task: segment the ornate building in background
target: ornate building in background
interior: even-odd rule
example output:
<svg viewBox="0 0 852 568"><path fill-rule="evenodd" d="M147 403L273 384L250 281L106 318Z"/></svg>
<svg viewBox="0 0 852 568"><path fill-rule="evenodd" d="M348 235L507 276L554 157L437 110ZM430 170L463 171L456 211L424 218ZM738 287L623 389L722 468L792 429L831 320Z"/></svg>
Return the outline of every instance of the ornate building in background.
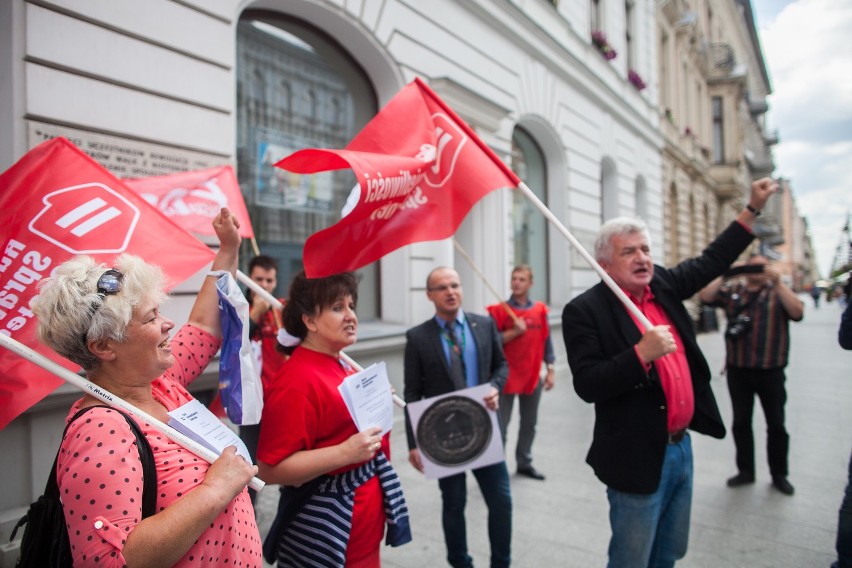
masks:
<svg viewBox="0 0 852 568"><path fill-rule="evenodd" d="M766 131L765 114L768 109L766 98L772 91L756 32L749 0L663 0L657 2L657 31L660 86L661 130L664 134L663 165L663 185L668 222L666 261L672 263L697 254L721 228L734 217L744 204L752 180L771 175L774 169L771 150L778 137ZM760 236L777 232L772 213L768 211L761 220Z"/></svg>
<svg viewBox="0 0 852 568"><path fill-rule="evenodd" d="M697 254L744 207L752 180L772 175L775 168L772 155L772 147L778 143L778 134L768 130L766 120L771 84L762 54L750 0L659 0L656 4L660 124L664 140L662 185L666 215L666 262L672 264ZM759 241L755 249L792 267L789 276L801 272L809 257L805 247L778 248L790 239L800 242L805 231L788 211L795 207L789 183L785 183L781 196L771 199L755 227Z"/></svg>

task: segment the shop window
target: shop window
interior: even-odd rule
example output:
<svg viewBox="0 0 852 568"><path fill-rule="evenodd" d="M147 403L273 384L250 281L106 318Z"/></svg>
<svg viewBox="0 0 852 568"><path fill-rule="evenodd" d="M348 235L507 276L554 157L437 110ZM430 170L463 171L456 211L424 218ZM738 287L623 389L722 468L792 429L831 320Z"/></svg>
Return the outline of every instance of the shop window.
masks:
<svg viewBox="0 0 852 568"><path fill-rule="evenodd" d="M252 222L259 251L277 259L279 266L277 295L284 296L292 276L302 268L302 247L310 235L339 221L342 207L356 182L351 169L307 175L294 174L272 166L275 162L297 150L310 147L343 148L377 112L376 96L364 72L336 41L306 22L265 11L246 11L240 19L237 31L237 173ZM378 262L357 271L360 277L358 314L362 320L379 319L379 284ZM247 242L242 255L244 266L253 253L253 247ZM340 254L345 254L345 243L341 243Z"/></svg>

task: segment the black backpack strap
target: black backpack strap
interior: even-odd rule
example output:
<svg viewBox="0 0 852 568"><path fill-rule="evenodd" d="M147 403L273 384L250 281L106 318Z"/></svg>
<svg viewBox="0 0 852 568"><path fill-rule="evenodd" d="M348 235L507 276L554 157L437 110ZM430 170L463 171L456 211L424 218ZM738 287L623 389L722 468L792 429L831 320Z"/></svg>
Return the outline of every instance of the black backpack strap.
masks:
<svg viewBox="0 0 852 568"><path fill-rule="evenodd" d="M100 407L108 408L121 414L126 420L136 438L143 474L142 511L142 519L152 516L156 513L157 489L157 476L153 453L152 449L146 437L134 419L127 413L117 408L106 405L94 405L80 410L71 418L63 433L63 440L68 428L75 420L91 409ZM58 454L51 471L45 491L45 495L51 495L60 496L56 477Z"/></svg>
<svg viewBox="0 0 852 568"><path fill-rule="evenodd" d="M68 429L75 420L93 408L100 407L110 408L120 413L127 421L136 438L143 474L142 519L152 516L156 513L157 487L157 477L152 448L136 422L126 413L116 408L105 405L96 405L81 409L73 416L64 429L62 439L64 439ZM60 504L60 495L57 480L57 472L59 449L49 473L42 499L46 498ZM19 528L28 524L29 512L20 519L11 532L10 542L14 540Z"/></svg>

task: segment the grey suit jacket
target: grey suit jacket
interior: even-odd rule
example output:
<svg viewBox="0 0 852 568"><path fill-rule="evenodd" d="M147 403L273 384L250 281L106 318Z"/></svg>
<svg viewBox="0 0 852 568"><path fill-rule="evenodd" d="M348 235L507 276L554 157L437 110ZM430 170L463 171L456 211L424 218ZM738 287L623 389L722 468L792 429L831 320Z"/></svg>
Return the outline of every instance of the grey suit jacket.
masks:
<svg viewBox="0 0 852 568"><path fill-rule="evenodd" d="M411 402L451 392L456 389L451 378L449 364L443 347L440 327L433 317L425 322L409 330L406 334L407 340L404 359L404 401ZM489 383L501 392L508 376L508 366L503 351L501 338L492 319L481 315L465 312L465 316L472 331L477 353L479 376L479 384ZM414 449L416 446L409 419L406 421L409 449Z"/></svg>

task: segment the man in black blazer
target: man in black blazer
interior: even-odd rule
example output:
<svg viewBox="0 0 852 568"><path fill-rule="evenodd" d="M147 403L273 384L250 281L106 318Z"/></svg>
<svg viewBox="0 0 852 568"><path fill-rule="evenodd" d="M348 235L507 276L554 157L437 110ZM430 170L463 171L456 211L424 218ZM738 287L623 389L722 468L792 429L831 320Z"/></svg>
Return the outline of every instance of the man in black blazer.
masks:
<svg viewBox="0 0 852 568"><path fill-rule="evenodd" d="M484 401L489 409L497 411L500 393L508 375L508 366L503 353L500 335L490 317L467 313L462 310L463 293L458 273L451 268L438 267L427 276L427 297L435 305L436 316L407 331L404 364L404 400L412 402L480 384L488 384L492 386ZM472 470L488 507L488 529L491 546L491 567L510 566L511 535L511 498L508 472L504 461L492 465ZM439 480L442 497L442 521L449 565L456 567L473 567L472 559L468 553L464 512L466 500L466 476L463 472ZM420 471L424 469L409 420L406 420L410 463ZM452 350L464 361L457 363L458 372L451 372Z"/></svg>
<svg viewBox="0 0 852 568"><path fill-rule="evenodd" d="M727 269L754 239L750 229L770 195L777 190L777 184L767 178L753 182L747 208L697 258L685 260L670 270L652 264L648 231L643 221L625 218L612 219L602 226L594 247L597 262L654 326L646 331L603 282L572 300L563 310L563 335L576 393L584 400L595 405L596 417L592 444L586 459L599 479L607 485L612 533L609 549L609 568L672 566L685 555L688 542L693 472L691 443L686 428L721 439L726 431L710 386L711 373L697 343L692 323L682 303Z"/></svg>

